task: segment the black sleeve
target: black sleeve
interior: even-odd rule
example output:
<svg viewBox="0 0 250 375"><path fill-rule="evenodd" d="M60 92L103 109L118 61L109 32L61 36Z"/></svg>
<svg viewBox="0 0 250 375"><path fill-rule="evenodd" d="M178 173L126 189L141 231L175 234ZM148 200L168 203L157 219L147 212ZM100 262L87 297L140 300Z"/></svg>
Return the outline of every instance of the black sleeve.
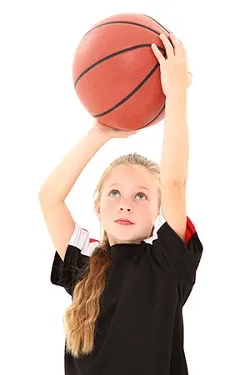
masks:
<svg viewBox="0 0 250 375"><path fill-rule="evenodd" d="M196 273L203 251L203 246L199 238L195 228L191 221L187 216L187 223L185 241L174 231L166 221L160 227L157 232L157 238L153 241L151 249L151 254L153 261L167 272L177 276L180 281L180 285L184 283L190 283L192 286L195 282ZM183 289L182 293L184 293L183 298L187 298Z"/></svg>
<svg viewBox="0 0 250 375"><path fill-rule="evenodd" d="M179 280L178 285L178 293L180 302L182 307L183 307L192 291L195 281L193 283L189 283L185 281L181 280Z"/></svg>
<svg viewBox="0 0 250 375"><path fill-rule="evenodd" d="M52 266L50 281L54 284L65 288L68 293L72 296L74 288L77 282L81 280L88 267L89 263L89 257L81 253L80 249L72 245L68 245L65 256L63 261L56 251L55 254Z"/></svg>

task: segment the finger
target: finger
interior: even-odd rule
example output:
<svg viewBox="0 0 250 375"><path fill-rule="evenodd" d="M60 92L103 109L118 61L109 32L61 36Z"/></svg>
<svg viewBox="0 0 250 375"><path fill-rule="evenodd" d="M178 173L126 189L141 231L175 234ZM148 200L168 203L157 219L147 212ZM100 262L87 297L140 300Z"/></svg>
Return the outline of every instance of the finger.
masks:
<svg viewBox="0 0 250 375"><path fill-rule="evenodd" d="M153 43L151 46L152 49L155 55L155 56L158 60L161 65L165 60L164 56L162 54L159 50L157 46Z"/></svg>
<svg viewBox="0 0 250 375"><path fill-rule="evenodd" d="M183 44L180 39L177 39L178 41L181 45L182 49L182 53L183 57L187 58L187 53L185 48Z"/></svg>
<svg viewBox="0 0 250 375"><path fill-rule="evenodd" d="M167 55L168 58L172 57L173 55L174 57L174 49L171 43L166 35L162 33L163 34L159 34L161 35L159 36L165 48Z"/></svg>
<svg viewBox="0 0 250 375"><path fill-rule="evenodd" d="M182 42L178 39L177 38L174 33L171 33L170 36L170 38L174 46L174 52L175 56L182 56L185 52L184 46L183 46Z"/></svg>
<svg viewBox="0 0 250 375"><path fill-rule="evenodd" d="M171 32L170 37L170 38L174 40L174 39L181 44L182 47L184 48L182 41L179 39L177 37L174 32Z"/></svg>

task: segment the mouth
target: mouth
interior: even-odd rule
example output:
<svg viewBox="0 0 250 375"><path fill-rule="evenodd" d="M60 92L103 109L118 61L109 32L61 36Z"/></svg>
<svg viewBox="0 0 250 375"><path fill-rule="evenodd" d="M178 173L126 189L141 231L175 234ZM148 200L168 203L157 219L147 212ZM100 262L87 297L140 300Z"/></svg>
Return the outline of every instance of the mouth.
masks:
<svg viewBox="0 0 250 375"><path fill-rule="evenodd" d="M115 222L121 225L133 225L133 223L128 220L124 220L120 219L121 220L116 220Z"/></svg>

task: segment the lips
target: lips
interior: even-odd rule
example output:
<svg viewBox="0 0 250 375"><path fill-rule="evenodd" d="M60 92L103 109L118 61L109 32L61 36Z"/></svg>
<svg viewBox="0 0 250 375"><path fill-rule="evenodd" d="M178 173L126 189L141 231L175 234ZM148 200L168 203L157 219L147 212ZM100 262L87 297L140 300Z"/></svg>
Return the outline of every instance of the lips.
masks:
<svg viewBox="0 0 250 375"><path fill-rule="evenodd" d="M119 219L115 221L116 223L126 225L130 225L134 224L130 221L126 219Z"/></svg>

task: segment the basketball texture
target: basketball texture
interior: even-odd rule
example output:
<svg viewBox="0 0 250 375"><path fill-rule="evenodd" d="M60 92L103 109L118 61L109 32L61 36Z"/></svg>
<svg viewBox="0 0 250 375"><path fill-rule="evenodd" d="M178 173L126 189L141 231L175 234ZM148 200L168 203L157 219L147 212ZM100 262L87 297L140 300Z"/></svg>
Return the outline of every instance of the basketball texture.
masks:
<svg viewBox="0 0 250 375"><path fill-rule="evenodd" d="M138 129L156 124L165 117L165 96L162 90L160 76L160 66L151 48L151 44L155 43L166 58L165 48L159 37L162 32L169 37L170 31L151 17L143 14L131 13L112 15L96 24L84 35L76 49L73 61L73 81L77 96L84 107L92 116L102 123L113 128L127 130Z"/></svg>

